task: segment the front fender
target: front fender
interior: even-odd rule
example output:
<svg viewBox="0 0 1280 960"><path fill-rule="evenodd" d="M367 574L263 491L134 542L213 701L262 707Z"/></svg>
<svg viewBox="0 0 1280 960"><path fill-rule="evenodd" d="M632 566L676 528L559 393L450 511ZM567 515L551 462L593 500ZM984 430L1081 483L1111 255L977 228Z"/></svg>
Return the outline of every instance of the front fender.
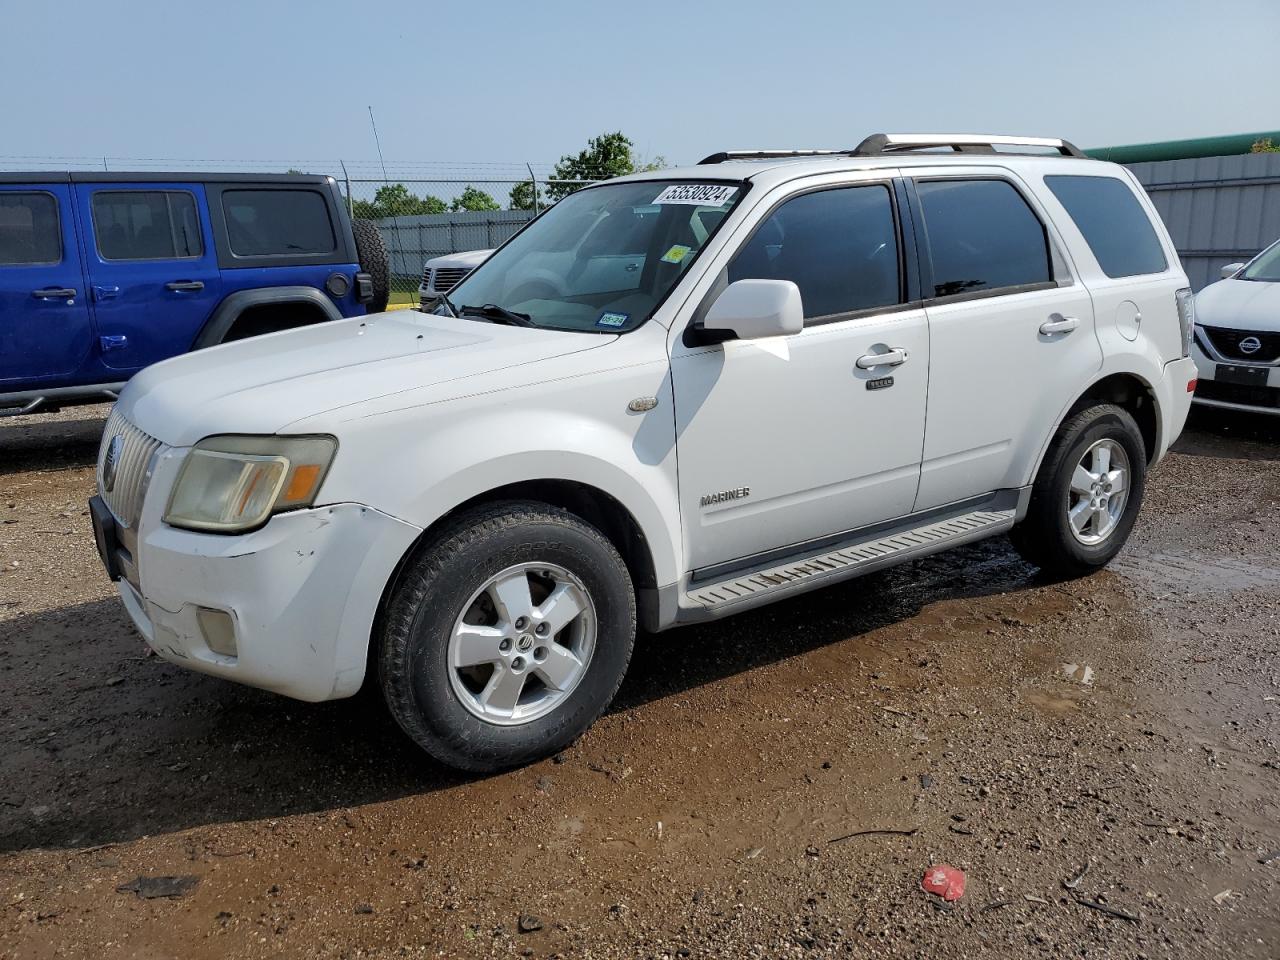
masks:
<svg viewBox="0 0 1280 960"><path fill-rule="evenodd" d="M358 430L337 429L341 449L323 489L324 499L359 501L419 527L428 527L462 504L502 486L530 481L553 480L576 482L606 493L628 510L646 539L659 586L678 582L682 571L672 391L667 363L645 363L500 393L451 400L362 419ZM657 398L657 406L641 414L628 410L628 402L642 395Z"/></svg>

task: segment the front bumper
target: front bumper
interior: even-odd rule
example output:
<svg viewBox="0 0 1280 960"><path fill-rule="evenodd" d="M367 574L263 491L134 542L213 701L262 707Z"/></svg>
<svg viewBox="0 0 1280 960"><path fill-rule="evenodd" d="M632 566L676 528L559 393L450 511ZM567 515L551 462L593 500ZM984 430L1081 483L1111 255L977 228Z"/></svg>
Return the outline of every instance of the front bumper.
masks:
<svg viewBox="0 0 1280 960"><path fill-rule="evenodd" d="M1199 381L1193 402L1200 406L1280 416L1280 366L1257 364L1246 364L1225 358L1219 359L1208 355L1197 337L1192 350ZM1218 377L1218 367L1220 363L1231 366L1244 367L1259 371L1259 383L1252 385L1221 382Z"/></svg>
<svg viewBox="0 0 1280 960"><path fill-rule="evenodd" d="M345 503L276 515L263 529L239 536L205 534L166 526L144 509L132 560L137 570L137 586L123 576L116 581L125 607L150 646L165 659L191 669L303 700L317 701L348 696L358 691L364 677L370 632L382 593L398 563L422 530L364 505ZM109 529L99 540L100 549L109 554L114 537ZM114 575L121 574L108 555L103 558Z"/></svg>

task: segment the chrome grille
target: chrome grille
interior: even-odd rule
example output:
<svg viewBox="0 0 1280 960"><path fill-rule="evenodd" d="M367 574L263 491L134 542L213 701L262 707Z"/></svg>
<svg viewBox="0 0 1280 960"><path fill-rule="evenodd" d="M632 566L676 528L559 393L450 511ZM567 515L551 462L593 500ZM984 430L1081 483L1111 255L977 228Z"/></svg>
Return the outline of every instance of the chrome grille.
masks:
<svg viewBox="0 0 1280 960"><path fill-rule="evenodd" d="M106 424L97 462L97 485L104 500L118 522L127 527L134 527L139 519L149 476L149 469L153 456L163 444L133 425L117 410L113 410ZM115 466L114 482L110 491L104 489L104 468L107 452L117 435L123 440Z"/></svg>
<svg viewBox="0 0 1280 960"><path fill-rule="evenodd" d="M439 292L448 292L471 271L467 268L435 268L433 272L433 289Z"/></svg>

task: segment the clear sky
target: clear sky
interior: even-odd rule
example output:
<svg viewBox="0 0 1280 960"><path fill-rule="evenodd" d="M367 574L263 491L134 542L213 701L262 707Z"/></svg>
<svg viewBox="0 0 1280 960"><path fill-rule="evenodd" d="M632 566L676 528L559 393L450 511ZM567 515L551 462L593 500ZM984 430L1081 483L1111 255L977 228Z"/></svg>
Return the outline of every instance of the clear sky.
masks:
<svg viewBox="0 0 1280 960"><path fill-rule="evenodd" d="M375 159L366 106L374 107L387 160L475 169L480 162L548 164L603 130L624 130L644 156L691 162L714 150L737 147L852 147L867 133L882 131L974 131L1066 136L1084 147L1280 128L1276 91L1280 0L893 0L871 3L797 0L661 3L365 0L361 3L218 0L0 0L0 23L6 40L0 60L0 161L12 169L15 158L86 157L304 161L314 158Z"/></svg>

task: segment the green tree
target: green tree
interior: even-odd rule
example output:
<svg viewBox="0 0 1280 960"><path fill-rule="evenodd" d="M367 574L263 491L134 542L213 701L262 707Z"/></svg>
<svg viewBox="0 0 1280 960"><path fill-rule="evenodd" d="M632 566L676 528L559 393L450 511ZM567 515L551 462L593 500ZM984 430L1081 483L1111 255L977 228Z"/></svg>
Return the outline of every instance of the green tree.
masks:
<svg viewBox="0 0 1280 960"><path fill-rule="evenodd" d="M353 202L353 213L357 218L380 219L402 216L445 213L448 208L443 200L434 196L419 197L411 193L407 187L401 183L383 185L378 188L373 201L357 200Z"/></svg>
<svg viewBox="0 0 1280 960"><path fill-rule="evenodd" d="M1254 142L1251 148L1251 153L1280 153L1280 145L1275 144L1270 137L1265 137Z"/></svg>
<svg viewBox="0 0 1280 960"><path fill-rule="evenodd" d="M525 210L530 211L539 210L547 204L546 197L542 190L537 191L536 204L534 194L534 186L532 181L521 181L512 188L509 195L509 210Z"/></svg>
<svg viewBox="0 0 1280 960"><path fill-rule="evenodd" d="M451 209L455 211L496 211L502 209L491 195L472 186L468 185L460 196L454 199Z"/></svg>
<svg viewBox="0 0 1280 960"><path fill-rule="evenodd" d="M553 177L560 180L599 180L622 176L643 170L659 169L665 166L664 158L658 157L647 163L638 163L633 151L634 143L619 130L591 138L586 147L575 156L565 154L555 166ZM552 183L547 185L547 194L553 200L557 200L579 189L581 185Z"/></svg>

